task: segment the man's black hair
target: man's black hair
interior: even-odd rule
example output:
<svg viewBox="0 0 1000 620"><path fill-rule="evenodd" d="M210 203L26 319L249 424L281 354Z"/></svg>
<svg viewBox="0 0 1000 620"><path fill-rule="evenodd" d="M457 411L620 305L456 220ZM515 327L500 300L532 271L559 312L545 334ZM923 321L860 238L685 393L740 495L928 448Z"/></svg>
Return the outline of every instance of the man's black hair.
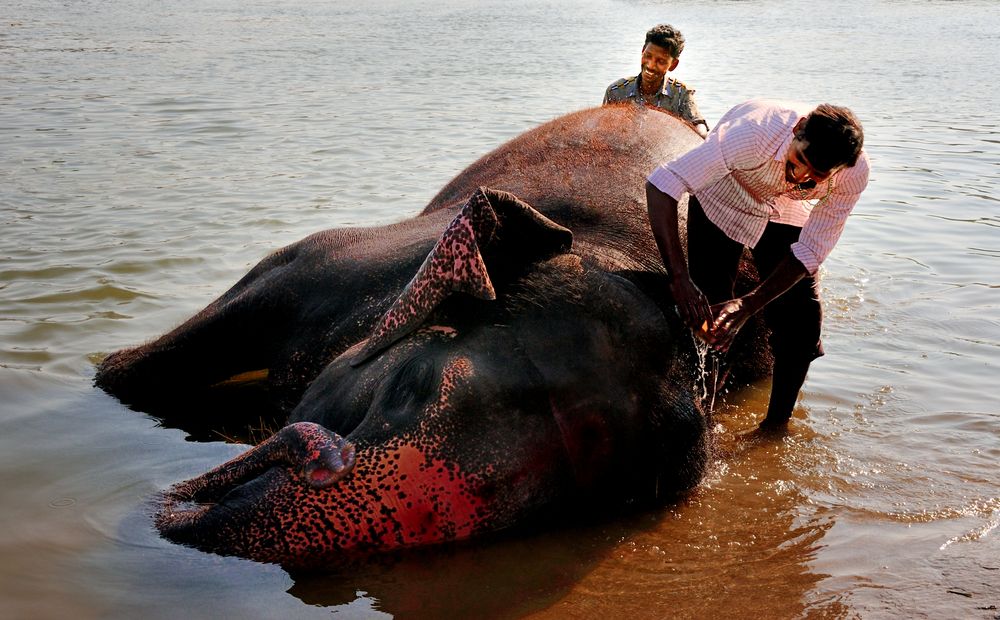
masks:
<svg viewBox="0 0 1000 620"><path fill-rule="evenodd" d="M668 24L661 24L655 26L646 33L645 44L652 43L666 49L674 59L678 59L684 47L685 39L679 30Z"/></svg>
<svg viewBox="0 0 1000 620"><path fill-rule="evenodd" d="M800 134L808 143L803 153L809 164L819 172L827 172L840 165L852 166L856 163L863 146L863 129L859 121L848 108L826 104L822 104L809 114Z"/></svg>

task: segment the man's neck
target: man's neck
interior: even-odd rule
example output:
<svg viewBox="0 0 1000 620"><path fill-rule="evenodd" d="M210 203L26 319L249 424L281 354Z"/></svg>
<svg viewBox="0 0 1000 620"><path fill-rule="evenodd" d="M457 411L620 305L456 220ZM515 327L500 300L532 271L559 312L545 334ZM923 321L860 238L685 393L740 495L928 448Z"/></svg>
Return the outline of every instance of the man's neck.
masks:
<svg viewBox="0 0 1000 620"><path fill-rule="evenodd" d="M659 92L662 87L662 80L657 83L648 84L643 80L641 72L637 78L639 83L639 92L644 95L653 95Z"/></svg>

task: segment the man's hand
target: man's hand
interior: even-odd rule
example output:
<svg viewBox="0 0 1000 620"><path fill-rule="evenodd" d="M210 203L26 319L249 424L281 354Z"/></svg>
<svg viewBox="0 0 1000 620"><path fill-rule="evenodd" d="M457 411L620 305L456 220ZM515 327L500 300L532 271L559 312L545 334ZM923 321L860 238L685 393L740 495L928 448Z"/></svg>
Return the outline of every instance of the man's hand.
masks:
<svg viewBox="0 0 1000 620"><path fill-rule="evenodd" d="M710 307L715 318L711 323L705 340L717 351L721 353L727 352L736 335L743 326L760 308L745 298L738 298Z"/></svg>
<svg viewBox="0 0 1000 620"><path fill-rule="evenodd" d="M680 240L678 225L678 206L676 200L647 181L646 185L647 207L651 229L665 267L670 277L669 287L675 301L677 310L683 321L697 333L703 324L712 322L712 316L708 301L704 294L691 280Z"/></svg>
<svg viewBox="0 0 1000 620"><path fill-rule="evenodd" d="M717 351L724 352L728 350L736 335L749 318L809 274L804 266L789 252L770 275L752 291L744 296L713 306L712 311L715 317L704 339Z"/></svg>
<svg viewBox="0 0 1000 620"><path fill-rule="evenodd" d="M686 275L670 281L670 289L675 301L678 312L683 321L692 329L699 331L705 323L712 324L712 313L707 299L701 290Z"/></svg>

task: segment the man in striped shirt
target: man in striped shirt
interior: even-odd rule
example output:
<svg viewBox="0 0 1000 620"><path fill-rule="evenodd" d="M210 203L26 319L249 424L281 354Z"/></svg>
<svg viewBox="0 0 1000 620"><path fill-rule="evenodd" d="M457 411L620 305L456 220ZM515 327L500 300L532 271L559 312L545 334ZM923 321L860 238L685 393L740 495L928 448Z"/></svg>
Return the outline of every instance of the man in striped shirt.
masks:
<svg viewBox="0 0 1000 620"><path fill-rule="evenodd" d="M824 104L812 109L801 104L752 99L733 108L723 116L702 145L656 168L647 179L647 204L651 227L670 277L670 287L681 316L693 330L709 326L701 335L716 351L725 352L744 323L762 308L770 330L774 363L771 399L761 429L785 429L811 361L823 354L820 336L822 315L816 272L837 242L848 217L868 182L869 163L863 147L863 127L847 108ZM750 247L762 281L752 292L735 299L733 288L744 247ZM678 227L678 199L689 193L687 229L688 261L684 258Z"/></svg>

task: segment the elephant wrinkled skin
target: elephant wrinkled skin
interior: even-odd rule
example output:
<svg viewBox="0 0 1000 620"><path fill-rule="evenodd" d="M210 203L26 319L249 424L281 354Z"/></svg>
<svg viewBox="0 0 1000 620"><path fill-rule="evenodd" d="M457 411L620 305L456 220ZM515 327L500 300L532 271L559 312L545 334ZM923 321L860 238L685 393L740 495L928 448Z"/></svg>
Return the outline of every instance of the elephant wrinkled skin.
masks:
<svg viewBox="0 0 1000 620"><path fill-rule="evenodd" d="M644 178L654 166L693 147L701 140L691 126L663 112L626 106L584 110L553 120L507 143L470 166L436 196L420 215L389 226L325 230L269 255L226 293L179 327L148 344L112 353L98 366L96 384L137 409L162 408L242 373L265 370L268 389L286 409L288 426L234 460L166 492L155 524L167 538L211 551L296 566L322 565L355 552L378 551L460 539L517 525L559 509L603 510L668 500L698 483L708 458L706 421L697 401L693 340L676 316L645 212ZM767 365L761 347L748 347L742 361L751 369Z"/></svg>

